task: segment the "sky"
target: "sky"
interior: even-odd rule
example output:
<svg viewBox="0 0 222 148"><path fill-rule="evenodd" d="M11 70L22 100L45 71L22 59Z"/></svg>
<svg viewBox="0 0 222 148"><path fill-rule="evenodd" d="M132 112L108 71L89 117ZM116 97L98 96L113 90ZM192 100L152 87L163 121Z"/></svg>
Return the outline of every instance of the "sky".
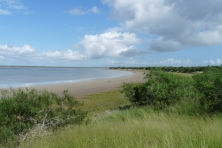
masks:
<svg viewBox="0 0 222 148"><path fill-rule="evenodd" d="M82 0L80 1L74 0L0 0L0 65L29 66L61 66L84 67L137 66L143 67L148 66L197 66L218 65L222 65L222 0Z"/></svg>

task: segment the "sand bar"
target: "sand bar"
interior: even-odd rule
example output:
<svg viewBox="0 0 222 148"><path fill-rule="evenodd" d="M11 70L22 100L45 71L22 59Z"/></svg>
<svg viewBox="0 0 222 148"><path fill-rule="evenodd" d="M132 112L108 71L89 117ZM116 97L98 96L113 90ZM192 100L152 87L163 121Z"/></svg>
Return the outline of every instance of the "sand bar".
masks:
<svg viewBox="0 0 222 148"><path fill-rule="evenodd" d="M58 84L48 85L40 86L28 87L30 88L34 88L38 90L47 90L51 92L57 93L57 94L61 95L64 90L68 90L69 94L76 96L79 99L86 95L93 94L106 91L112 90L122 85L124 84L122 83L131 83L144 82L143 76L144 78L144 72L140 71L133 71L134 74L123 76L122 77L108 78L93 80L76 82L72 83Z"/></svg>

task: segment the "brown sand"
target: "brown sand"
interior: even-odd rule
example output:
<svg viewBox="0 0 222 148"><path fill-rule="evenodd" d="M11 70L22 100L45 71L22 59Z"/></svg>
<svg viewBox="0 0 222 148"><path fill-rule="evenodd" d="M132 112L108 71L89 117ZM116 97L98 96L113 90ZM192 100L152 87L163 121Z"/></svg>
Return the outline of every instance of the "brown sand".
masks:
<svg viewBox="0 0 222 148"><path fill-rule="evenodd" d="M68 93L75 96L79 99L86 95L102 92L112 90L122 85L124 84L122 83L131 83L144 82L143 76L144 78L144 72L138 71L134 71L133 70L134 74L120 77L113 78L97 79L99 80L84 81L72 83L58 84L53 85L39 86L31 87L29 88L34 88L38 90L45 90L45 89L51 92L57 93L57 94L61 95L64 90L68 90Z"/></svg>

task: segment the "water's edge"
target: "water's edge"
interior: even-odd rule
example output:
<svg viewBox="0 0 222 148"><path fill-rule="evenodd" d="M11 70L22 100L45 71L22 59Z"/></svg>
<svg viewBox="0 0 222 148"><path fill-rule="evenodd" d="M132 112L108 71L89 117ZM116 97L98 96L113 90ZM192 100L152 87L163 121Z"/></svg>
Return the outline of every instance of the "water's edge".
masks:
<svg viewBox="0 0 222 148"><path fill-rule="evenodd" d="M0 73L0 77L4 77L5 80L0 81L0 89L10 88L29 87L37 86L54 85L58 84L75 83L85 81L89 81L101 79L120 77L129 75L133 74L133 72L121 70L112 70L105 68L30 68L20 68L4 69L0 68ZM16 75L15 72L21 73L20 75ZM7 69L9 73L7 76ZM7 78L8 80L9 83L7 83ZM36 80L40 80L39 82ZM13 71L14 73L11 72ZM29 73L31 74L26 74ZM12 81L15 80L14 82Z"/></svg>

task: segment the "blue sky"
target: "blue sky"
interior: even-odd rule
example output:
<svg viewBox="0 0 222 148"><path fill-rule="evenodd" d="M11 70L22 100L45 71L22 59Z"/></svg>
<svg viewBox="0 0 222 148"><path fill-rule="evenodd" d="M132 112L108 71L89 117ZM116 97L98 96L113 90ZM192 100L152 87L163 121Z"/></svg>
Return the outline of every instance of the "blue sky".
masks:
<svg viewBox="0 0 222 148"><path fill-rule="evenodd" d="M24 0L0 0L0 65L55 66L105 67L114 66L191 66L222 65L222 1L220 0L121 0L84 0L80 1L66 0L40 0L36 1Z"/></svg>

